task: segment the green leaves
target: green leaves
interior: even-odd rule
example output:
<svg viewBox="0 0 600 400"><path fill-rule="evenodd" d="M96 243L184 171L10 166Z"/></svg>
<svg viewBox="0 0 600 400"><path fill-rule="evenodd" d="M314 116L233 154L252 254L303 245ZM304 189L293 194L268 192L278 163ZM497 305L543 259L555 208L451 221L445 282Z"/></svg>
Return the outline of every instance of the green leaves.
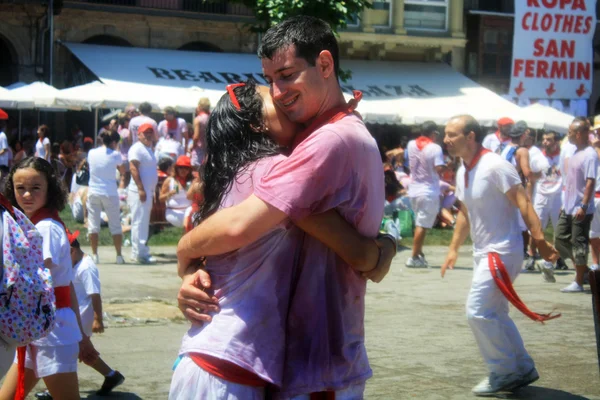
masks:
<svg viewBox="0 0 600 400"><path fill-rule="evenodd" d="M239 3L243 4L254 11L256 22L251 28L253 32L264 32L270 27L294 15L309 15L321 18L330 24L333 30L337 32L338 29L346 27L347 21L360 14L364 8L371 8L371 3L367 0L260 0L233 0Z"/></svg>

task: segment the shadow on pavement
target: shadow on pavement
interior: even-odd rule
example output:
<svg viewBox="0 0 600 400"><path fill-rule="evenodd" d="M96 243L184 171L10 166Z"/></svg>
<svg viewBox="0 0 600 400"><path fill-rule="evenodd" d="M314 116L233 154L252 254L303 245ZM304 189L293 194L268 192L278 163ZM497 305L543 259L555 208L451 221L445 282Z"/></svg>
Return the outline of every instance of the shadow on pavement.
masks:
<svg viewBox="0 0 600 400"><path fill-rule="evenodd" d="M87 397L81 397L88 399L98 399L96 400L105 399L109 399L130 400L141 400L142 398L137 395L133 393L126 392L112 391L109 395L103 396L98 396L95 391L87 391L82 393L83 395L87 395Z"/></svg>
<svg viewBox="0 0 600 400"><path fill-rule="evenodd" d="M573 394L560 390L541 387L533 386L529 386L519 390L512 394L502 395L497 396L497 398L512 399L520 399L525 400L530 399L559 400L589 400L589 398Z"/></svg>

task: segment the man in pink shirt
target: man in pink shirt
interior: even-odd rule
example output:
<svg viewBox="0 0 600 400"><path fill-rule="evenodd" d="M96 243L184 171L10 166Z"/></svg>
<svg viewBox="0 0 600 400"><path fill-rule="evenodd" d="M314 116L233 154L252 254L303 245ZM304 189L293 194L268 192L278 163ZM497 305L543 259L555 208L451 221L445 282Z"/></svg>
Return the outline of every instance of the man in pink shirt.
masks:
<svg viewBox="0 0 600 400"><path fill-rule="evenodd" d="M180 306L188 318L207 321L211 318L203 313L214 309L214 300L193 285L208 287L210 278L201 270L196 271L194 260L202 256L218 255L240 248L254 242L273 227L288 217L294 221L335 208L361 235L376 237L383 214L384 194L383 168L376 143L350 105L346 103L338 82L339 59L337 42L329 26L319 19L298 15L270 29L263 38L259 54L274 102L293 121L303 125L307 128L297 136L290 156L273 164L254 189L254 194L238 205L217 212L183 237L178 247L179 273L185 277L179 296ZM364 341L364 304L366 281L323 244L310 236L305 236L289 309L286 336L286 361L281 398L290 399L321 392L335 393L337 399L362 398L365 382L372 374L368 361Z"/></svg>

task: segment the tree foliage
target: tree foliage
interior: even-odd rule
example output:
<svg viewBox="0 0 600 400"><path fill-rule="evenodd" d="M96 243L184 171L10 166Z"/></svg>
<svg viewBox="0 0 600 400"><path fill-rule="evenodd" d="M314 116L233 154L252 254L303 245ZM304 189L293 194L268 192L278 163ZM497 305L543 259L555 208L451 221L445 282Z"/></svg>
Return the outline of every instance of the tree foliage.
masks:
<svg viewBox="0 0 600 400"><path fill-rule="evenodd" d="M371 2L367 0L235 0L236 2L241 3L254 11L256 21L252 28L253 32L264 32L270 27L294 15L308 15L318 17L329 23L332 28L336 33L338 29L346 27L348 21L359 15L363 9L371 7Z"/></svg>

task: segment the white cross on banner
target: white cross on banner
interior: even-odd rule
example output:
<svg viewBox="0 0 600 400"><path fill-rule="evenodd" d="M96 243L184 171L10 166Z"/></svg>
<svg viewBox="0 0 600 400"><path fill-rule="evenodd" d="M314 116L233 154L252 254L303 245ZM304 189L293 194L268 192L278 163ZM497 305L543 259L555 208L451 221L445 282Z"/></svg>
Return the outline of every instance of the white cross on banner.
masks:
<svg viewBox="0 0 600 400"><path fill-rule="evenodd" d="M593 51L592 42L596 26L596 0L515 0L515 21L511 81L509 94L518 97L550 99L589 99L592 89L593 63Z"/></svg>

